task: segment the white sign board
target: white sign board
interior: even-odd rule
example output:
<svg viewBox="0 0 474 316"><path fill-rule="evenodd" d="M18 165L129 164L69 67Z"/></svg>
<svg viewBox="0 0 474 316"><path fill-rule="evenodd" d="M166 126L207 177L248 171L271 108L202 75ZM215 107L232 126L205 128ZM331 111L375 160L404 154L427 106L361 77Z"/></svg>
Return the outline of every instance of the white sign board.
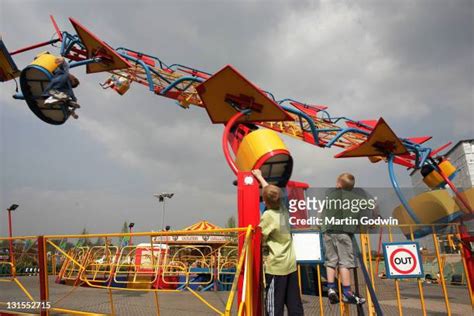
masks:
<svg viewBox="0 0 474 316"><path fill-rule="evenodd" d="M423 277L423 268L420 255L418 243L416 242L395 242L391 243L384 243L383 246L384 255L387 278L394 278L398 279L411 278L418 278Z"/></svg>
<svg viewBox="0 0 474 316"><path fill-rule="evenodd" d="M169 244L176 243L226 243L231 239L227 236L205 235L183 235L179 236L175 235L176 236L159 236L153 237L153 242L159 243L163 242L164 243L171 243Z"/></svg>
<svg viewBox="0 0 474 316"><path fill-rule="evenodd" d="M320 232L310 231L305 231L303 232L292 232L293 241L293 245L295 250L296 255L296 259L298 263L321 263L325 261L322 255L322 245L321 236Z"/></svg>

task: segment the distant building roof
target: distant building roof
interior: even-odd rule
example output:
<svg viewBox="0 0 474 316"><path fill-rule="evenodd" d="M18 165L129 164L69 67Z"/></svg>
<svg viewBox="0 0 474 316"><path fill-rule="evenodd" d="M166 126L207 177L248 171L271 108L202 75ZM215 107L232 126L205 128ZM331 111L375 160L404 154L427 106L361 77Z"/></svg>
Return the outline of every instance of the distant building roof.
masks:
<svg viewBox="0 0 474 316"><path fill-rule="evenodd" d="M474 142L474 139L466 139L458 141L455 145L451 147L447 153L445 154L446 156L450 154L450 153L455 150L454 149L458 147L460 144L470 142Z"/></svg>

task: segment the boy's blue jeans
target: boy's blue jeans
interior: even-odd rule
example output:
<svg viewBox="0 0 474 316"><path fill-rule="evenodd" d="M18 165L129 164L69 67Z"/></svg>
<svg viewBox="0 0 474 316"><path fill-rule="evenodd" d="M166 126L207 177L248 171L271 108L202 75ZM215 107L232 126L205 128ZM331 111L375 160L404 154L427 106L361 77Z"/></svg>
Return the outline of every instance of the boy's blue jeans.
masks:
<svg viewBox="0 0 474 316"><path fill-rule="evenodd" d="M44 91L42 95L44 97L49 97L49 91L54 89L64 93L68 95L72 100L77 101L77 100L73 92L69 79L69 72L64 70L60 67L58 67L54 74L53 78L47 86Z"/></svg>

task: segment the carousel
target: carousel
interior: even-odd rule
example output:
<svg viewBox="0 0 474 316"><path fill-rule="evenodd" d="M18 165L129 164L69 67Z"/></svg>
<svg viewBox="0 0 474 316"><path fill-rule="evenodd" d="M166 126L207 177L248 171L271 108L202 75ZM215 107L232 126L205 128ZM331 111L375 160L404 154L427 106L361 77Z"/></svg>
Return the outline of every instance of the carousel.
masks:
<svg viewBox="0 0 474 316"><path fill-rule="evenodd" d="M81 246L70 250L69 254L72 260L65 260L55 281L64 284L77 286L104 287L108 286L120 288L139 289L151 289L208 291L229 290L235 275L238 253L237 242L238 236L234 233L217 232L223 228L204 220L183 229L180 234L174 234L152 237L149 243L142 243L117 246L106 242L103 246Z"/></svg>

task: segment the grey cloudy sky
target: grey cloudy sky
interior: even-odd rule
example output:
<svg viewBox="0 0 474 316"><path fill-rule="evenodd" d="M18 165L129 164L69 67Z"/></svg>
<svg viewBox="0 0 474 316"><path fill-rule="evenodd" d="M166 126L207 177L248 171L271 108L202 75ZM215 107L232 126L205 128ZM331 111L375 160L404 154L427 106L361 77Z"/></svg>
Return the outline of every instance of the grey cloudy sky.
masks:
<svg viewBox="0 0 474 316"><path fill-rule="evenodd" d="M474 80L474 34L473 1L295 1L18 1L0 0L0 31L7 46L11 50L50 38L54 32L47 15L54 14L62 29L73 31L67 19L71 15L114 47L123 46L158 56L167 63L182 63L214 73L226 64L232 64L256 84L275 93L278 98L291 97L307 102L328 105L332 114L349 116L355 119L375 119L382 116L400 136L433 135L432 146L473 136ZM107 74L85 75L85 69L74 69L81 82L76 92L82 107L77 121L71 119L63 126L51 126L37 119L22 101L13 101L14 82L0 85L0 165L0 206L2 210L15 201L22 205L14 216L15 234L75 233L86 227L91 232L112 232L119 229L124 221L134 221L139 231L158 229L161 217L158 203L152 196L153 192L170 191L177 193L167 208L167 223L178 229L204 218L221 225L236 212L236 193L232 185L233 175L225 163L220 146L222 125L212 125L203 109L182 110L171 101L154 95L141 86L135 86L123 97L98 87ZM317 148L288 138L283 138L295 157L294 180L306 181L313 186L332 186L337 173L351 170L363 186L390 186L385 164L372 165L365 159L337 160L332 158L337 151ZM22 68L31 61L35 53L14 56L17 63ZM6 235L6 214L2 213L0 235ZM406 171L399 167L402 183L409 184Z"/></svg>

